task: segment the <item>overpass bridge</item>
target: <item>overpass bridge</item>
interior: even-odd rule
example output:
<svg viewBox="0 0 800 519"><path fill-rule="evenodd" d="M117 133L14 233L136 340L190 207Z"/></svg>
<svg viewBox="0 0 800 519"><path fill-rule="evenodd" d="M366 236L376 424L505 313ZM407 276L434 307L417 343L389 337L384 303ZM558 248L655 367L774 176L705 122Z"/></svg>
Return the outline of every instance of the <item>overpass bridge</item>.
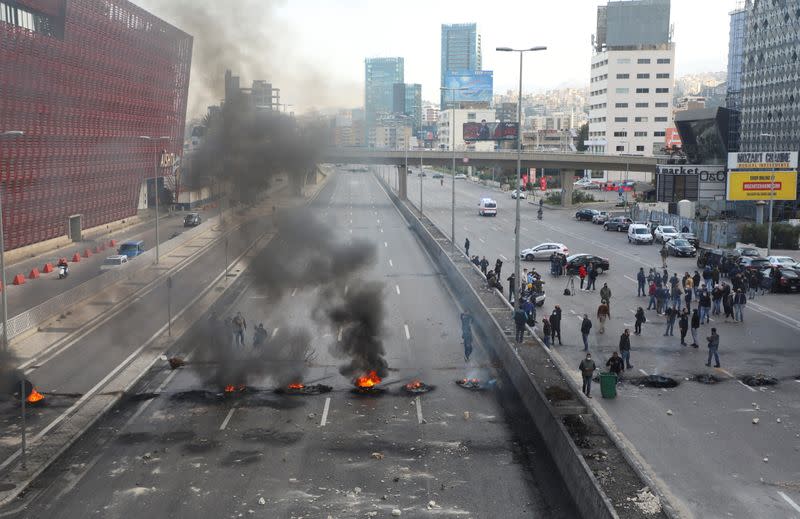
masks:
<svg viewBox="0 0 800 519"><path fill-rule="evenodd" d="M552 152L524 151L521 155L521 164L523 168L547 168L560 170L561 183L565 192L562 198L562 205L571 205L573 182L576 170L596 170L644 172L654 174L657 166L664 160L654 157L623 155L607 155L572 152L563 153ZM390 150L359 148L328 148L323 152L322 161L336 163L378 165L393 165L403 168L406 162L411 165L419 164L421 159L425 165L448 168L452 165L453 153L448 150ZM466 164L476 167L499 167L512 168L516 166L517 154L516 150L481 151L456 150L456 159L459 164ZM401 195L405 191L401 183Z"/></svg>

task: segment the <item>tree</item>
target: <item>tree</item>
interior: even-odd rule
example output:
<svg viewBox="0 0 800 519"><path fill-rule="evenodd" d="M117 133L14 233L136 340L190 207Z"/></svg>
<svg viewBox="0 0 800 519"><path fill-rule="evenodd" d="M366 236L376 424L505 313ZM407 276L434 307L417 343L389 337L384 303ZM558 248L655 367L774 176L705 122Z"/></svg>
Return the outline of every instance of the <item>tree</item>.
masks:
<svg viewBox="0 0 800 519"><path fill-rule="evenodd" d="M580 128L578 135L578 141L576 145L576 149L581 152L585 151L589 148L585 143L589 137L589 127L588 123L584 123Z"/></svg>

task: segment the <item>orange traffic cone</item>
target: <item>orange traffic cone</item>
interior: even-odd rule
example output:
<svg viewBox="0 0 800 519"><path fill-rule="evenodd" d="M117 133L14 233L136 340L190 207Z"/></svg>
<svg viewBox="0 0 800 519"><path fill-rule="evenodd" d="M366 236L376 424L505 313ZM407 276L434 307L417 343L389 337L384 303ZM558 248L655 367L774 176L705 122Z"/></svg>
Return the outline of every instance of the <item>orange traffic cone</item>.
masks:
<svg viewBox="0 0 800 519"><path fill-rule="evenodd" d="M28 277L30 278L28 279L36 279L40 277L40 274L38 269L37 268L33 268L30 272Z"/></svg>
<svg viewBox="0 0 800 519"><path fill-rule="evenodd" d="M42 271L44 273L52 273L54 270L54 268L51 263L46 263L43 268Z"/></svg>
<svg viewBox="0 0 800 519"><path fill-rule="evenodd" d="M76 263L81 261L81 258L79 254L77 253L75 253L72 258L72 262Z"/></svg>
<svg viewBox="0 0 800 519"><path fill-rule="evenodd" d="M25 284L25 277L21 274L17 274L13 279L13 284L16 285L21 285Z"/></svg>

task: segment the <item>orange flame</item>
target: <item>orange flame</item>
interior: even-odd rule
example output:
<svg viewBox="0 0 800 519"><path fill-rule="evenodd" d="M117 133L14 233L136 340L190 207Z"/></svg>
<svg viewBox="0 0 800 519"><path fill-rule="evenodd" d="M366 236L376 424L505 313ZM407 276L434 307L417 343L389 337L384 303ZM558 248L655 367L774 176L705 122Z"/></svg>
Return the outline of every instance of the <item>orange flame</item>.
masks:
<svg viewBox="0 0 800 519"><path fill-rule="evenodd" d="M371 370L365 376L357 377L354 381L355 385L360 388L370 388L381 382L382 379L378 376L375 370Z"/></svg>
<svg viewBox="0 0 800 519"><path fill-rule="evenodd" d="M44 396L40 393L34 388L29 395L26 400L29 403L36 403L44 399Z"/></svg>
<svg viewBox="0 0 800 519"><path fill-rule="evenodd" d="M245 391L246 385L242 384L238 386L232 385L226 385L224 389L225 394L226 393L230 393L238 391L241 392Z"/></svg>
<svg viewBox="0 0 800 519"><path fill-rule="evenodd" d="M423 386L421 381L417 379L412 381L405 385L406 389L413 390L418 389Z"/></svg>
<svg viewBox="0 0 800 519"><path fill-rule="evenodd" d="M296 383L292 383L288 385L288 389L301 389L305 388L304 384L297 382Z"/></svg>
<svg viewBox="0 0 800 519"><path fill-rule="evenodd" d="M468 383L474 384L478 384L480 383L479 379L475 378L469 379L465 378L461 380L461 384L470 384Z"/></svg>

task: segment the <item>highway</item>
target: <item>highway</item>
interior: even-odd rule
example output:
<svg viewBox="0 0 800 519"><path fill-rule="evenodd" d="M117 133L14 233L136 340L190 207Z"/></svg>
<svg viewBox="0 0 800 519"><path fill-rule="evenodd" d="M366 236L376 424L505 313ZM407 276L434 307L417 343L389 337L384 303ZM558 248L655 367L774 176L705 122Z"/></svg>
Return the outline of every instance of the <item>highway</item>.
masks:
<svg viewBox="0 0 800 519"><path fill-rule="evenodd" d="M303 326L311 333L314 355L303 382L328 384L333 391L318 395L275 395L275 380L266 377L247 379L248 391L225 396L211 380L214 366L189 363L175 372L159 364L134 388L143 398L129 397L102 419L39 478L11 516L60 518L89 517L118 518L139 516L148 509L158 517L389 517L400 513L405 517L526 517L573 518L577 515L546 451L503 383L503 373L495 371L479 346L466 365L460 336L459 305L372 174L338 172L310 206L342 243L365 237L377 247L377 261L363 273L363 279L382 281L385 312L383 340L389 371L379 395L355 394L350 379L341 375L338 369L346 360L335 354L338 333L309 316L315 292L295 288L278 300L263 293L247 273L238 277L217 308L225 316L241 310L251 327L261 321L278 339L286 326ZM144 300L124 333L129 345L143 340L133 328L155 313ZM453 382L468 375L498 381L482 392L463 389ZM182 336L173 351L188 355L204 338L201 328ZM292 252L278 234L263 252L292 260ZM415 378L435 387L431 392L417 396L405 394L401 386ZM198 290L206 280L196 270L193 290ZM73 356L76 365L88 362L87 354Z"/></svg>
<svg viewBox="0 0 800 519"><path fill-rule="evenodd" d="M659 390L623 383L615 400L602 400L596 387L592 404L610 417L617 428L641 455L643 461L677 500L686 516L702 518L745 517L800 517L800 466L797 462L800 445L800 353L796 345L800 329L800 296L779 294L759 297L745 307L745 324L727 323L721 317L700 328L700 350L680 346L677 324L674 337L663 337L665 319L650 311L641 337L631 336L633 370L625 378L664 373L680 382L678 388ZM640 267L661 267L657 246L630 246L624 233L604 232L600 226L574 220L574 210L545 209L543 222L536 219L537 206L522 201L522 249L549 241L563 242L572 253L593 253L610 259L611 270L597 279L598 293L604 282L612 289L611 322L603 335L597 333L596 311L600 294L578 291L574 297L563 296L566 280L549 276L549 262L523 263L522 267L537 267L547 282L547 301L541 314L548 315L556 304L560 304L565 316L562 322L564 345L556 348L576 368L583 355L579 320L585 312L596 322L588 344L600 366L617 347L623 328L633 329L633 313L638 306L647 307L647 297L636 297L636 273ZM496 257L504 260L503 281L513 270L514 238L514 202L509 195L465 180L456 183L456 244L462 248L466 236L471 242L470 254L485 256L493 266ZM423 180L423 211L449 236L451 226L451 184L446 175L443 186L429 174ZM713 325L721 336L721 369L706 368L706 340ZM499 203L497 218L478 217L477 208L480 196L493 196ZM776 386L756 388L742 384L740 377L761 373L778 378ZM668 259L669 273L695 272L695 259ZM409 200L419 204L420 177L408 175ZM721 382L708 386L688 379L700 374L713 374ZM396 184L393 168L377 169Z"/></svg>

